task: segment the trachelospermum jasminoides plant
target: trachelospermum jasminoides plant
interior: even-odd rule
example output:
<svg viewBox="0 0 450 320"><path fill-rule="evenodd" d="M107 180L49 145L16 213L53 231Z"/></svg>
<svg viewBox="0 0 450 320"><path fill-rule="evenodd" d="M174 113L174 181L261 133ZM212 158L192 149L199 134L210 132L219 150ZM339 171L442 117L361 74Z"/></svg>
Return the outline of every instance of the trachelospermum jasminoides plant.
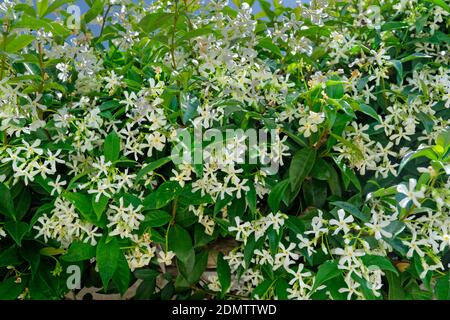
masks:
<svg viewBox="0 0 450 320"><path fill-rule="evenodd" d="M124 293L139 278L135 299L238 298L271 299L450 299L450 176L450 53L450 6L443 0L314 1L285 8L279 2L259 1L259 11L252 12L253 1L165 1L85 0L89 8L83 13L74 1L33 1L5 0L0 5L1 32L0 45L0 299L60 299L82 287L102 287L106 293ZM228 245L217 252L215 248L226 241Z"/></svg>

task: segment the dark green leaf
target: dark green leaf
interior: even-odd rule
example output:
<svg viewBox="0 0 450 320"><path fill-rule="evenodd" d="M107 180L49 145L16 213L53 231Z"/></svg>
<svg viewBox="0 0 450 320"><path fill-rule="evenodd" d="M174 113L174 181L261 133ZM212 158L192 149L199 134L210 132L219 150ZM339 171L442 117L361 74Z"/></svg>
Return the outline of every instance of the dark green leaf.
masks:
<svg viewBox="0 0 450 320"><path fill-rule="evenodd" d="M0 214L2 214L8 217L13 218L15 217L15 213L13 200L9 189L2 183L0 183Z"/></svg>
<svg viewBox="0 0 450 320"><path fill-rule="evenodd" d="M217 259L217 272L219 281L221 285L222 290L222 294L226 293L230 287L231 283L231 272L230 268L228 264L224 259L223 257L223 253L219 252Z"/></svg>
<svg viewBox="0 0 450 320"><path fill-rule="evenodd" d="M296 152L291 162L289 170L289 179L291 187L291 191L295 192L300 189L304 179L310 172L314 165L316 157L316 150L308 148L304 148Z"/></svg>
<svg viewBox="0 0 450 320"><path fill-rule="evenodd" d="M327 261L321 265L318 270L315 280L314 284L311 291L315 290L321 285L328 280L332 279L342 274L342 272L338 267L338 266L337 262L333 261Z"/></svg>
<svg viewBox="0 0 450 320"><path fill-rule="evenodd" d="M143 222L146 226L153 227L159 227L165 225L170 221L172 217L166 212L161 210L153 210L146 213L145 214L145 219Z"/></svg>
<svg viewBox="0 0 450 320"><path fill-rule="evenodd" d="M146 174L155 170L167 163L171 161L171 158L169 157L166 157L159 159L152 162L141 169L138 173L136 177L136 181L140 181Z"/></svg>
<svg viewBox="0 0 450 320"><path fill-rule="evenodd" d="M19 221L9 221L5 223L5 229L18 245L21 246L21 242L26 233L29 231L29 226L27 223Z"/></svg>
<svg viewBox="0 0 450 320"><path fill-rule="evenodd" d="M70 246L66 254L61 257L63 261L72 262L77 262L81 261L88 260L96 256L96 251L95 247L87 243L86 243L79 241L74 241Z"/></svg>
<svg viewBox="0 0 450 320"><path fill-rule="evenodd" d="M185 229L178 225L174 225L174 226L170 228L169 235L169 249L175 253L178 259L184 262L188 260L190 255L193 253L193 247L191 238L189 234Z"/></svg>
<svg viewBox="0 0 450 320"><path fill-rule="evenodd" d="M281 201L284 194L286 190L289 185L289 180L287 179L282 181L281 181L275 185L275 186L271 191L268 198L268 203L270 207L273 212L278 212Z"/></svg>
<svg viewBox="0 0 450 320"><path fill-rule="evenodd" d="M117 269L121 253L121 251L117 239L115 238L103 237L98 244L96 252L96 257L97 265L103 285L104 289L107 290L109 282L112 278Z"/></svg>

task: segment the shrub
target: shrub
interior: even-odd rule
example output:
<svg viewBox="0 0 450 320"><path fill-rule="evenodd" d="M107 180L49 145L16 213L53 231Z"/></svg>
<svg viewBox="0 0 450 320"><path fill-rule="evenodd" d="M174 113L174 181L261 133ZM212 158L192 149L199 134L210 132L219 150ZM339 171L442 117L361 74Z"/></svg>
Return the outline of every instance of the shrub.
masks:
<svg viewBox="0 0 450 320"><path fill-rule="evenodd" d="M142 280L135 297L142 299L228 298L285 299L449 299L450 225L450 148L449 113L450 104L449 5L444 1L350 1L315 1L292 8L259 0L261 11L252 13L252 1L230 4L225 1L156 1L151 4L121 0L88 0L89 9L80 17L72 1L38 1L36 8L27 2L4 0L0 6L3 29L0 42L0 141L0 278L0 299L62 299L69 290L92 285L123 294L137 278ZM217 254L213 247L226 239L232 244ZM214 270L206 277L207 259L215 261Z"/></svg>

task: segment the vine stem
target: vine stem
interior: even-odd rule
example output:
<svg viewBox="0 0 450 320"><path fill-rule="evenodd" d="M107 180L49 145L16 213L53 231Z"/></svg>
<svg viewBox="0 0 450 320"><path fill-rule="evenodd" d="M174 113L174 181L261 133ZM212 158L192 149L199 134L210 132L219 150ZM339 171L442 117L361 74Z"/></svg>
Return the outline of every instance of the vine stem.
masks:
<svg viewBox="0 0 450 320"><path fill-rule="evenodd" d="M104 14L101 28L99 36L99 38L102 36L104 29L106 21L106 19L109 13L112 6L110 5L109 5L106 10L105 14Z"/></svg>

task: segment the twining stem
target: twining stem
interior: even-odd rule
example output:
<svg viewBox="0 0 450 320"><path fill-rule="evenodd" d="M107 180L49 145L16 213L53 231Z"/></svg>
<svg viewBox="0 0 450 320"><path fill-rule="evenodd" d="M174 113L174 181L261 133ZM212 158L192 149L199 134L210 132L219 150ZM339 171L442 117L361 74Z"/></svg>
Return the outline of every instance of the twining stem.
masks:
<svg viewBox="0 0 450 320"><path fill-rule="evenodd" d="M105 14L104 14L101 28L99 36L99 38L102 36L106 21L106 19L109 13L112 6L110 5L109 5L106 10Z"/></svg>
<svg viewBox="0 0 450 320"><path fill-rule="evenodd" d="M178 0L176 0L175 3L174 21L173 26L173 30L171 42L171 46L170 50L172 61L172 66L175 71L177 67L178 66L176 66L175 51L175 43L176 27L178 20L179 13L178 10Z"/></svg>

